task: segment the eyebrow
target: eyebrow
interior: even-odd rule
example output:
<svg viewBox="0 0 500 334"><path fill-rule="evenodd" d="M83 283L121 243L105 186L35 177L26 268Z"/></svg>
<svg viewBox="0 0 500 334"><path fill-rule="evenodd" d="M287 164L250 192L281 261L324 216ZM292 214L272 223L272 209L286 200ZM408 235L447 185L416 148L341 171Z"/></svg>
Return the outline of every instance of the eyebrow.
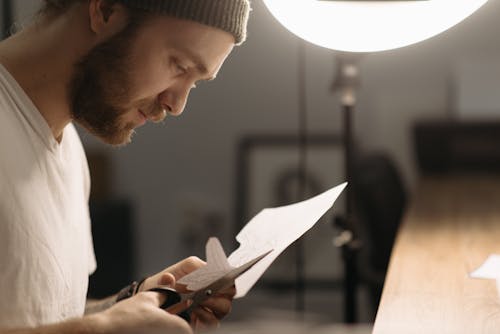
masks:
<svg viewBox="0 0 500 334"><path fill-rule="evenodd" d="M180 51L193 61L195 65L198 72L203 75L208 76L209 72L207 66L203 60L202 59L200 55L186 48L183 47L178 49L182 50ZM217 75L214 75L200 80L206 81L210 81L215 79Z"/></svg>

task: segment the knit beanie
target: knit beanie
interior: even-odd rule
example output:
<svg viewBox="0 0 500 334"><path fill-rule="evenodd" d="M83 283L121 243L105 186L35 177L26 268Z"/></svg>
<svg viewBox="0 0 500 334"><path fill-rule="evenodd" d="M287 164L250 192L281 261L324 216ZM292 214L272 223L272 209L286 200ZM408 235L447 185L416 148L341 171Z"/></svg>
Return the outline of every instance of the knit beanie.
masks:
<svg viewBox="0 0 500 334"><path fill-rule="evenodd" d="M246 37L246 29L250 8L249 0L119 0L127 6L152 12L162 14L166 14L175 17L195 21L210 26L218 28L230 33L234 36L236 45L242 44Z"/></svg>

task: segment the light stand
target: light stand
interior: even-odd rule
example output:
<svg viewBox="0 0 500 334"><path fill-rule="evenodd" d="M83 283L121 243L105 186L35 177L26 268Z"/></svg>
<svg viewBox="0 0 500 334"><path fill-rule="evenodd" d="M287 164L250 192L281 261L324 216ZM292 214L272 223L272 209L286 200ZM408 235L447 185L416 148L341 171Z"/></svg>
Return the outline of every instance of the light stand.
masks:
<svg viewBox="0 0 500 334"><path fill-rule="evenodd" d="M360 84L359 71L359 66L360 54L340 54L336 56L337 62L337 69L332 88L333 93L340 93L342 112L344 155L344 173L349 186L345 189L345 211L344 216L339 216L335 217L334 224L341 232L334 240L334 245L341 248L344 270L344 279L343 283L344 299L344 321L347 323L355 323L357 320L357 293L358 273L357 262L358 252L361 245L357 235L356 221L354 205L354 193L353 180L355 176L353 168L354 160L356 155L353 137L353 113L355 109L356 99L356 91Z"/></svg>

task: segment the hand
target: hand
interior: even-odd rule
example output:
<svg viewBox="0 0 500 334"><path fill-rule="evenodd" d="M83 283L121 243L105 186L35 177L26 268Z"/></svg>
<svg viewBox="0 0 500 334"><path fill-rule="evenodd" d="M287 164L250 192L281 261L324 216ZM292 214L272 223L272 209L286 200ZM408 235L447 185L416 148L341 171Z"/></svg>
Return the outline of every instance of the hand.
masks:
<svg viewBox="0 0 500 334"><path fill-rule="evenodd" d="M94 315L102 324L100 332L108 334L141 334L145 333L152 334L160 333L165 334L169 333L176 334L193 334L192 328L185 322L187 321L174 314L185 308L186 305L176 305L166 311L159 307L165 300L166 296L156 292L141 292L136 295L128 299L121 301L102 313L98 313Z"/></svg>
<svg viewBox="0 0 500 334"><path fill-rule="evenodd" d="M236 292L234 286L212 296L206 300L198 307L194 309L191 315L191 326L196 330L208 329L218 326L221 319L225 317L230 312L232 304L232 300ZM207 264L197 257L189 257L167 268L161 272L146 279L139 288L140 291L148 290L159 285L169 285L172 281L176 281L195 270ZM189 292L183 285L175 285L175 290L181 293Z"/></svg>

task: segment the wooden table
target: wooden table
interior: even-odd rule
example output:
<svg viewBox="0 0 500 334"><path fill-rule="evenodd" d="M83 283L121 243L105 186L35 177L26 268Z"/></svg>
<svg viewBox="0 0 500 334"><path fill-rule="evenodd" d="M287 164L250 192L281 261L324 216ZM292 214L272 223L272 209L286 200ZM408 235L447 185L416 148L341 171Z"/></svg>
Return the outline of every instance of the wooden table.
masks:
<svg viewBox="0 0 500 334"><path fill-rule="evenodd" d="M467 274L482 264L490 253L500 253L500 177L470 177L427 178L421 182L399 232L393 251L380 304L377 314L373 333L378 334L394 333L400 334L413 333L465 333L469 334L490 333L500 333L500 296L494 280L471 279Z"/></svg>

